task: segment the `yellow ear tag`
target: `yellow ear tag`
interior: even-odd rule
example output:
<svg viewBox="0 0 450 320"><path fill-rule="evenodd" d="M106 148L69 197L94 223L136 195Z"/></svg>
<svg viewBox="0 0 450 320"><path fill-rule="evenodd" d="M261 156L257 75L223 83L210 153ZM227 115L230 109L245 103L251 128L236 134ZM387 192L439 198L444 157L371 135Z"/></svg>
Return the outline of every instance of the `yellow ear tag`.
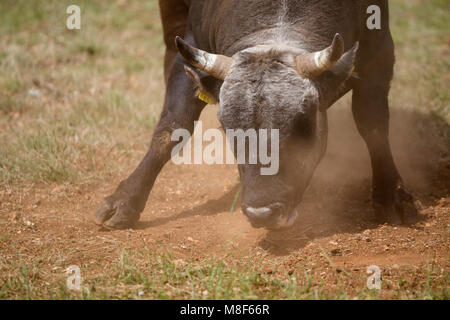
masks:
<svg viewBox="0 0 450 320"><path fill-rule="evenodd" d="M215 99L207 93L202 91L200 91L198 95L198 99L208 104L215 104Z"/></svg>

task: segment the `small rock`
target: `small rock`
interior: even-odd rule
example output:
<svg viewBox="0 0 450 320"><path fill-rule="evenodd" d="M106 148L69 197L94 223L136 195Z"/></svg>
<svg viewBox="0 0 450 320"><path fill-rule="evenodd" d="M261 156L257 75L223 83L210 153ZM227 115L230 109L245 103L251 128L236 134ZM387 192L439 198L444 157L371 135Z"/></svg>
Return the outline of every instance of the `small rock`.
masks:
<svg viewBox="0 0 450 320"><path fill-rule="evenodd" d="M181 267L185 266L185 261L182 259L178 259L174 261L174 262L177 267Z"/></svg>
<svg viewBox="0 0 450 320"><path fill-rule="evenodd" d="M438 206L436 207L445 207L449 206L450 202L450 199L448 198L441 198L438 203Z"/></svg>
<svg viewBox="0 0 450 320"><path fill-rule="evenodd" d="M52 189L51 194L55 195L56 194L61 193L59 192L63 191L64 187L62 186L56 186L56 187Z"/></svg>
<svg viewBox="0 0 450 320"><path fill-rule="evenodd" d="M424 210L425 208L421 202L420 200L416 200L414 203L417 209L420 210Z"/></svg>
<svg viewBox="0 0 450 320"><path fill-rule="evenodd" d="M264 273L269 274L273 274L274 272L272 268L271 267L267 267L264 269Z"/></svg>
<svg viewBox="0 0 450 320"><path fill-rule="evenodd" d="M24 224L29 227L33 227L34 225L35 224L30 221L25 219L24 220Z"/></svg>
<svg viewBox="0 0 450 320"><path fill-rule="evenodd" d="M22 216L23 215L19 212L14 212L11 218L11 220L16 221L18 221Z"/></svg>
<svg viewBox="0 0 450 320"><path fill-rule="evenodd" d="M37 97L41 96L41 91L37 89L31 89L28 91L28 95L32 96Z"/></svg>
<svg viewBox="0 0 450 320"><path fill-rule="evenodd" d="M331 254L334 256L341 255L342 253L342 251L338 248L331 250Z"/></svg>
<svg viewBox="0 0 450 320"><path fill-rule="evenodd" d="M193 237L188 237L187 240L191 242L197 243L200 241L192 238Z"/></svg>

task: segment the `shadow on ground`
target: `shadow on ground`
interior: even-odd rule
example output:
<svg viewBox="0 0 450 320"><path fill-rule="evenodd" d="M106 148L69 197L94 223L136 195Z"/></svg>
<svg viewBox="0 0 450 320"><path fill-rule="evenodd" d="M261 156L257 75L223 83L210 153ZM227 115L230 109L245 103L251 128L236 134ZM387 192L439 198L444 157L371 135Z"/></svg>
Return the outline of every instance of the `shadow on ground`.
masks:
<svg viewBox="0 0 450 320"><path fill-rule="evenodd" d="M181 219L185 219L189 217L200 215L207 216L215 215L221 213L225 211L229 211L233 202L239 187L239 184L237 184L229 190L218 199L212 199L202 204L191 209L182 211L174 215L166 217L158 218L148 221L142 221L137 224L137 229L144 229L162 226L170 222ZM238 202L236 206L238 208L239 204Z"/></svg>
<svg viewBox="0 0 450 320"><path fill-rule="evenodd" d="M326 237L340 233L357 233L379 226L374 220L374 215L371 204L371 174L370 161L366 147L355 126L348 104L340 103L329 112L329 144L326 156L317 169L311 184L308 188L299 207L300 216L293 228L283 231L269 231L257 244L274 255L285 255L304 246L312 239ZM448 196L450 188L449 156L450 144L450 126L438 118L413 111L394 109L391 113L391 143L394 157L406 186L424 206L430 205L442 197ZM229 211L239 186L236 185L217 199L210 200L198 206L167 217L162 217L139 223L138 229L152 228L162 226L172 221L183 219L196 215L210 216ZM235 214L242 214L239 209Z"/></svg>

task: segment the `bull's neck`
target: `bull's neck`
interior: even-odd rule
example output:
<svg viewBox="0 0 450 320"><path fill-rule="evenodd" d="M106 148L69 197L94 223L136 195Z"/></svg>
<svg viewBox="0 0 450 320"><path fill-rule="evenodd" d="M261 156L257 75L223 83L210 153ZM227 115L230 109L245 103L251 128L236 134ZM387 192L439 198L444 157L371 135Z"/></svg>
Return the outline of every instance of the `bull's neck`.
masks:
<svg viewBox="0 0 450 320"><path fill-rule="evenodd" d="M249 27L247 23L242 23L236 22L237 25L247 25L247 29L242 30L238 33L232 31L232 37L240 37L233 42L224 41L223 45L227 47L216 48L221 54L232 55L239 51L258 46L287 46L297 48L298 50L310 52L316 51L329 45L337 29L333 27L332 22L329 26L323 27L316 27L316 20L312 20L300 11L296 19L288 15L290 9L292 12L292 1L284 0L279 0L271 3L271 12L266 12L265 23L261 24L261 29ZM316 10L320 10L320 3L305 1L303 11L313 12L314 6L318 6ZM254 24L258 25L257 18ZM235 15L231 12L230 15ZM223 33L228 32L224 30ZM218 43L214 41L211 43Z"/></svg>

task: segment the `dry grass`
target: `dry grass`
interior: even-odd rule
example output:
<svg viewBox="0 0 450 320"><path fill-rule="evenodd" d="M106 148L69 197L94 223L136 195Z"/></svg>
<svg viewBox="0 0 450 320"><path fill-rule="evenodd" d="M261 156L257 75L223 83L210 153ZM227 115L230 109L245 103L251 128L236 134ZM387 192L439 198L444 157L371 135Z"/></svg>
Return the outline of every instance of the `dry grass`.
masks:
<svg viewBox="0 0 450 320"><path fill-rule="evenodd" d="M0 54L0 167L0 183L3 187L23 183L89 183L117 169L117 158L129 157L134 147L129 145L131 141L140 146L146 145L158 116L162 99L163 88L161 62L163 51L162 40L156 1L130 2L121 2L111 5L104 2L82 2L82 30L69 31L65 27L67 1L2 1L0 11L0 29L2 34Z"/></svg>

